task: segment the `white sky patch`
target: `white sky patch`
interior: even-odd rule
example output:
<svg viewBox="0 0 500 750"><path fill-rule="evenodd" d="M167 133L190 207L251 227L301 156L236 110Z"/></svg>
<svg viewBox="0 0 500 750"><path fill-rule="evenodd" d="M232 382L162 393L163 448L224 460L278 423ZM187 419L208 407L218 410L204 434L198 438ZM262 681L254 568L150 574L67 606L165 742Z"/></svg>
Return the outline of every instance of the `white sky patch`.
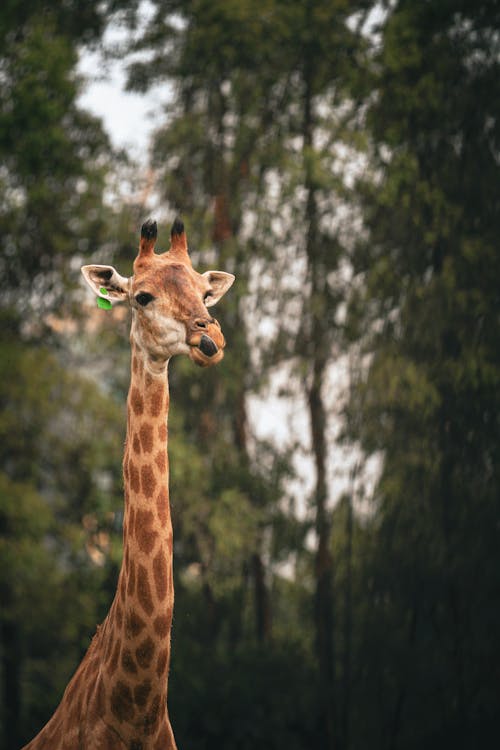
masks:
<svg viewBox="0 0 500 750"><path fill-rule="evenodd" d="M134 92L126 91L127 67L128 59L113 59L105 55L103 50L115 48L124 43L129 35L128 31L118 25L111 25L103 36L102 49L93 50L81 49L78 67L78 73L84 77L86 84L83 92L79 99L80 106L101 118L105 129L111 140L113 146L125 149L134 159L142 161L144 165L153 131L160 125L165 116L164 111L165 104L171 99L173 89L167 84L154 86L146 95ZM141 16L145 25L152 11L148 9L148 3L142 3Z"/></svg>

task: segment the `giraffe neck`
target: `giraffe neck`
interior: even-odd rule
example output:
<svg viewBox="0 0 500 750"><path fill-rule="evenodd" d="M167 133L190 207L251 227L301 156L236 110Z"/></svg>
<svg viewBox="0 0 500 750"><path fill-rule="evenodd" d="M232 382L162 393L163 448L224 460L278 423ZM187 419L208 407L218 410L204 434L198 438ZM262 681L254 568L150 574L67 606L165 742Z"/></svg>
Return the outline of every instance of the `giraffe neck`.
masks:
<svg viewBox="0 0 500 750"><path fill-rule="evenodd" d="M124 553L117 591L106 626L104 662L105 688L110 697L111 710L123 733L124 724L132 727L149 720L151 732L165 710L170 649L170 637L174 597L172 562L172 532L168 488L167 425L169 401L167 373L154 375L146 368L140 348L132 342L131 382L127 402L127 433L123 464L125 507L123 534Z"/></svg>

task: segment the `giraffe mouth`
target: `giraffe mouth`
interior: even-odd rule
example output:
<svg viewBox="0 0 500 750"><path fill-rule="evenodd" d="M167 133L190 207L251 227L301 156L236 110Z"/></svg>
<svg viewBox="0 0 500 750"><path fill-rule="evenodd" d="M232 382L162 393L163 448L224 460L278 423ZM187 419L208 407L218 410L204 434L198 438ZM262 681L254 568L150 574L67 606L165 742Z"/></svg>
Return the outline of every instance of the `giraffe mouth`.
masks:
<svg viewBox="0 0 500 750"><path fill-rule="evenodd" d="M223 348L225 344L223 337L220 346L209 336L207 334L203 334L198 341L192 341L190 345L190 357L198 366L205 367L211 366L220 362L224 355Z"/></svg>
<svg viewBox="0 0 500 750"><path fill-rule="evenodd" d="M213 320L206 326L204 331L196 330L194 335L190 336L187 342L190 346L189 355L193 362L202 367L209 367L221 361L224 355L225 340L218 322Z"/></svg>
<svg viewBox="0 0 500 750"><path fill-rule="evenodd" d="M212 357L218 352L218 348L214 341L210 337L205 334L203 334L201 338L200 342L198 346L202 353L208 357Z"/></svg>

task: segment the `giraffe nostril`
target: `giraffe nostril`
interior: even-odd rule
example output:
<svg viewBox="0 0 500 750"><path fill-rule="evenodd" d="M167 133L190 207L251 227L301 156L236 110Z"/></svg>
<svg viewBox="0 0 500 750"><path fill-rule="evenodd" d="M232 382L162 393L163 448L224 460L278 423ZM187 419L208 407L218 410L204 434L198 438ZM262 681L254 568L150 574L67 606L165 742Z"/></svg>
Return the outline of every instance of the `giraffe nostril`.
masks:
<svg viewBox="0 0 500 750"><path fill-rule="evenodd" d="M195 324L196 328L206 330L208 326L208 321L204 319L197 319L196 321L195 319Z"/></svg>

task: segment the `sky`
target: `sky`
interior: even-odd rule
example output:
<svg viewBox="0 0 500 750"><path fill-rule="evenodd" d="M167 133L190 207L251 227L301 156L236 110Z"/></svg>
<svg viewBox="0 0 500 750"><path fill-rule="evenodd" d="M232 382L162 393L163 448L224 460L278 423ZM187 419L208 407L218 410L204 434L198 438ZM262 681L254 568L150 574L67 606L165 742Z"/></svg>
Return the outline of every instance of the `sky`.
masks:
<svg viewBox="0 0 500 750"><path fill-rule="evenodd" d="M98 66L100 55L87 53L82 57L79 70L87 76L90 82L86 85L84 94L80 98L81 106L102 118L106 130L112 141L113 145L125 148L134 155L138 155L146 149L153 125L153 117L144 116L144 99L142 95L124 92L124 74L118 62L112 63L104 77Z"/></svg>
<svg viewBox="0 0 500 750"><path fill-rule="evenodd" d="M125 91L126 69L124 61L106 59L102 52L83 49L80 55L79 72L86 80L83 94L79 98L80 105L102 119L105 128L114 146L125 148L134 158L142 157L147 149L151 134L161 120L163 105L168 99L168 87L154 87L148 96ZM103 38L104 48L115 45L124 40L124 33L117 27L110 27Z"/></svg>

